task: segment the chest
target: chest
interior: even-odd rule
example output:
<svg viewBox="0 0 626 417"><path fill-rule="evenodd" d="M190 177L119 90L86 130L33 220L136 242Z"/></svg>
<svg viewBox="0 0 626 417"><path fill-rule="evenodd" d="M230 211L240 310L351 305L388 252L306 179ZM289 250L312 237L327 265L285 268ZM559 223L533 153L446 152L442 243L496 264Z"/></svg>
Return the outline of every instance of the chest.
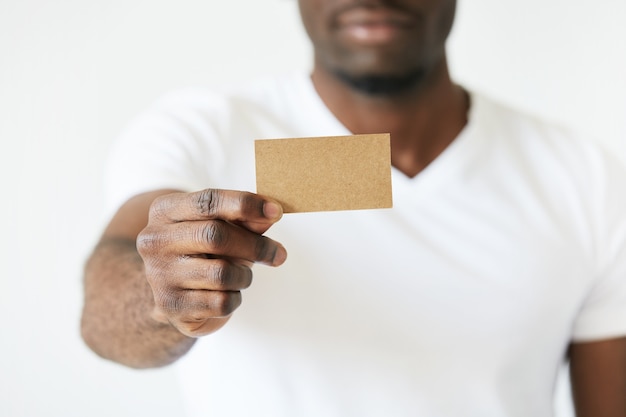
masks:
<svg viewBox="0 0 626 417"><path fill-rule="evenodd" d="M391 342L399 349L407 348L450 353L461 349L485 353L484 346L495 342L502 350L519 349L532 340L542 340L554 351L561 349L587 289L592 272L592 263L586 247L580 243L581 229L574 223L561 217L552 220L553 212L549 205L541 209L521 206L515 198L499 198L489 201L457 191L453 193L440 193L435 201L398 196L393 209L385 210L286 215L268 234L283 243L289 252L288 262L279 269L256 269L256 283L244 297L247 311L255 312L251 320L283 335L315 335L316 344L325 339L334 344L341 341L374 347Z"/></svg>

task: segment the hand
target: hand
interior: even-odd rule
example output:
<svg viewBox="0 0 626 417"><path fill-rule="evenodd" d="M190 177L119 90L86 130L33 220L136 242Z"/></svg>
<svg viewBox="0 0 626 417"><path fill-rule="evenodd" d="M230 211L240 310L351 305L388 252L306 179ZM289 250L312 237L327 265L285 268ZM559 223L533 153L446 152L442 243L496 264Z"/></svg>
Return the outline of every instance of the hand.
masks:
<svg viewBox="0 0 626 417"><path fill-rule="evenodd" d="M286 251L282 245L262 235L282 216L282 209L279 204L255 194L244 192L209 189L193 193L177 193L158 197L151 205L148 224L138 235L137 247L145 265L146 276L153 292L155 303L153 318L160 322L170 323L182 333L191 337L199 337L211 333L221 327L241 303L241 290L248 287L252 280L251 266L257 262L273 266L281 265L286 258Z"/></svg>

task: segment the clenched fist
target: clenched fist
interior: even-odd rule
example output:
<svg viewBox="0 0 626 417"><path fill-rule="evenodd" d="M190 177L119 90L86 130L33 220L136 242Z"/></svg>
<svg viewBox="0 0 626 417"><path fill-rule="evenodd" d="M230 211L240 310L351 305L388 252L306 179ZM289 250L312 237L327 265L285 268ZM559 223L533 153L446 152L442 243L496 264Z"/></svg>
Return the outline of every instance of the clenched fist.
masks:
<svg viewBox="0 0 626 417"><path fill-rule="evenodd" d="M177 193L158 197L151 205L148 224L137 237L137 248L144 261L147 279L152 289L155 302L153 317L160 322L169 322L186 336L197 337L211 333L222 326L241 302L241 290L247 288L252 282L252 265L257 262L273 266L281 265L286 260L286 251L282 245L262 235L282 216L282 207L277 203L252 193L235 191L209 189L193 193Z"/></svg>

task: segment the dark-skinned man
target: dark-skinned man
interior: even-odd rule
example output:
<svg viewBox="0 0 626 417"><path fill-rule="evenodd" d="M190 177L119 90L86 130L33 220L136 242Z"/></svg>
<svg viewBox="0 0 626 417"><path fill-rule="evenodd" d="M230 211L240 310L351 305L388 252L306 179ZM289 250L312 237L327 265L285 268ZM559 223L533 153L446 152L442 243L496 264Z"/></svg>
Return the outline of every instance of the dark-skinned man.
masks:
<svg viewBox="0 0 626 417"><path fill-rule="evenodd" d="M553 388L559 368L569 359L575 406L579 417L626 417L626 174L592 143L456 85L449 76L444 47L457 7L452 0L299 0L303 22L315 48L312 74L279 76L219 94L194 90L172 92L142 114L123 134L112 153L108 182L108 200L112 218L86 266L82 333L87 344L101 356L138 369L177 363L190 416L535 416L551 416ZM254 138L330 136L390 132L394 209L283 215L279 202L248 192L254 189Z"/></svg>

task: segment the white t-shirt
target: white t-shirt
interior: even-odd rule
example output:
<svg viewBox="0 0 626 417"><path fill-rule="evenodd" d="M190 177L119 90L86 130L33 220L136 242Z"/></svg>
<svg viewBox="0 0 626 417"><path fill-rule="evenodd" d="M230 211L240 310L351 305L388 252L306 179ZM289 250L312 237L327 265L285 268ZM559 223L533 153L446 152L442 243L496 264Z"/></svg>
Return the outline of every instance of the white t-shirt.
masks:
<svg viewBox="0 0 626 417"><path fill-rule="evenodd" d="M626 171L590 142L579 140L534 118L509 109L478 94L473 94L468 126L437 159L413 179L392 170L394 209L287 214L266 234L284 244L290 256L279 269L256 265L253 285L243 293L243 303L223 330L201 339L178 364L190 416L300 416L551 417L555 379L569 342L626 336ZM255 191L253 139L350 134L324 106L306 75L264 80L252 86L223 95L201 90L178 91L159 101L124 132L113 153L108 178L109 210L114 210L131 195L161 187L194 190L210 187Z"/></svg>

